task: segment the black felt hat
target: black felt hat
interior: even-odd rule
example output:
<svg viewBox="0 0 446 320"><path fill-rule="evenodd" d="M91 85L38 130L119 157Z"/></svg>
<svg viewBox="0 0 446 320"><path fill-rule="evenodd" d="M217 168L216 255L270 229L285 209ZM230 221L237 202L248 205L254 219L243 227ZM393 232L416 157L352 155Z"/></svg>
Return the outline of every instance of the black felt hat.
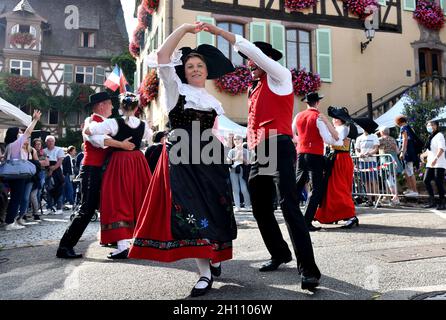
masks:
<svg viewBox="0 0 446 320"><path fill-rule="evenodd" d="M323 99L324 96L322 95L320 95L316 92L309 92L311 93L307 93L301 100L302 101L309 103L318 101L322 99Z"/></svg>
<svg viewBox="0 0 446 320"><path fill-rule="evenodd" d="M270 57L274 60L276 61L280 60L283 56L283 54L279 51L273 48L271 44L264 42L260 41L253 42L253 44L259 48L264 54ZM247 56L239 51L239 55L243 57L245 59L249 59Z"/></svg>
<svg viewBox="0 0 446 320"><path fill-rule="evenodd" d="M374 120L370 119L367 117L359 117L357 118L352 118L355 123L356 123L365 131L370 134L374 133L379 126Z"/></svg>
<svg viewBox="0 0 446 320"><path fill-rule="evenodd" d="M185 75L185 68L184 64L188 56L192 53L197 53L201 55L205 60L207 68L208 74L207 79L215 79L220 77L226 74L234 71L235 69L231 61L217 48L211 45L203 44L194 49L187 47L180 48L182 55L181 59L183 64L175 67L177 74L183 83L187 83Z"/></svg>
<svg viewBox="0 0 446 320"><path fill-rule="evenodd" d="M328 108L328 115L333 118L341 120L346 123L353 121L349 114L348 109L344 107L340 107L330 106Z"/></svg>
<svg viewBox="0 0 446 320"><path fill-rule="evenodd" d="M358 131L355 124L353 123L353 119L350 117L348 109L344 107L338 107L330 106L328 109L328 115L333 118L341 120L345 123L345 125L349 127L349 133L347 137L352 139L356 139L358 135Z"/></svg>
<svg viewBox="0 0 446 320"><path fill-rule="evenodd" d="M96 93L89 96L89 101L85 106L85 108L89 108L94 106L96 104L107 100L111 100L111 99L110 95L106 92L98 92L100 93Z"/></svg>

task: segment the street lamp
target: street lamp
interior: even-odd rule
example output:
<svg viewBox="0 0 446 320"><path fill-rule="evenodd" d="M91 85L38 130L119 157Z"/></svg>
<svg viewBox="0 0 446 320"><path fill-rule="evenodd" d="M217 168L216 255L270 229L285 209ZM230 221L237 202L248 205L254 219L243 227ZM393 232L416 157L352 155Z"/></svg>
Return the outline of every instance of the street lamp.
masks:
<svg viewBox="0 0 446 320"><path fill-rule="evenodd" d="M364 50L365 50L367 46L373 39L375 35L375 30L373 28L369 28L364 30L365 31L365 35L368 40L365 42L361 42L361 54L362 54Z"/></svg>

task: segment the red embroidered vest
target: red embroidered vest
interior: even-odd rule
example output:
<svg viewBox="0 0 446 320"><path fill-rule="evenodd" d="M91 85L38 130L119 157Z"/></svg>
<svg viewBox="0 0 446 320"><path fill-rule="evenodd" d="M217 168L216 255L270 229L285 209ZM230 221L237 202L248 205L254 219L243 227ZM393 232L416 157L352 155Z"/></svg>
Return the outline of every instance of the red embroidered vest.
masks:
<svg viewBox="0 0 446 320"><path fill-rule="evenodd" d="M288 95L280 96L271 91L267 82L267 75L265 74L261 79L252 93L249 99L248 131L247 135L248 147L252 149L260 142L271 134L270 130L275 130L275 134L282 134L292 136L292 130L291 126L292 122L294 100L294 96L293 92Z"/></svg>
<svg viewBox="0 0 446 320"><path fill-rule="evenodd" d="M298 138L297 153L304 153L320 155L324 155L324 143L322 138L317 127L316 122L320 112L315 109L307 109L299 114L296 120L296 124L298 134Z"/></svg>
<svg viewBox="0 0 446 320"><path fill-rule="evenodd" d="M84 156L82 164L84 165L91 166L101 167L104 163L106 157L108 153L108 147L107 149L97 148L93 146L90 142L86 141L85 143ZM103 118L95 114L94 113L91 117L91 121L99 122L103 122L104 120Z"/></svg>

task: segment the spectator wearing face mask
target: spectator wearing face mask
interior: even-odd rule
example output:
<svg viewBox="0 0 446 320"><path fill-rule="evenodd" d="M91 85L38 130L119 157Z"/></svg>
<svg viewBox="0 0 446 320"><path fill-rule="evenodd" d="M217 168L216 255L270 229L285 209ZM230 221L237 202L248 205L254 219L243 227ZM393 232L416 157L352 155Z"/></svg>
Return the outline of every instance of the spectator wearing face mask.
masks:
<svg viewBox="0 0 446 320"><path fill-rule="evenodd" d="M444 184L446 164L445 152L446 148L444 135L439 130L439 122L430 120L432 121L427 121L426 128L430 134L425 146L426 150L420 157L423 162L426 162L426 170L424 178L424 183L429 196L429 201L425 208L436 208L438 210L446 210ZM438 205L435 203L434 192L431 184L432 180L435 181L439 197L439 201Z"/></svg>

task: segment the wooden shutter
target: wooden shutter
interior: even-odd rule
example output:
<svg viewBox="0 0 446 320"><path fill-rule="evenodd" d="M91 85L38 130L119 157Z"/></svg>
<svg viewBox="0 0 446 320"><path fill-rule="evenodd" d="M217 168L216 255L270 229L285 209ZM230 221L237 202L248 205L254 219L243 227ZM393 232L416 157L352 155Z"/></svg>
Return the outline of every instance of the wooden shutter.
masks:
<svg viewBox="0 0 446 320"><path fill-rule="evenodd" d="M216 46L216 37L212 34L208 32L204 31L197 33L197 46L203 44L207 44L211 45ZM211 17L201 16L197 16L197 21L204 22L214 25L215 25L215 19Z"/></svg>
<svg viewBox="0 0 446 320"><path fill-rule="evenodd" d="M284 67L286 63L285 31L285 27L283 25L275 23L271 23L270 26L270 37L272 46L283 54L283 58L277 62L280 62Z"/></svg>
<svg viewBox="0 0 446 320"><path fill-rule="evenodd" d="M66 83L72 83L73 81L73 65L69 64L65 64L64 67L64 72L63 81Z"/></svg>
<svg viewBox="0 0 446 320"><path fill-rule="evenodd" d="M317 55L317 69L319 74L322 81L327 82L332 82L332 63L331 40L331 30L322 28L316 30Z"/></svg>
<svg viewBox="0 0 446 320"><path fill-rule="evenodd" d="M414 11L416 7L416 0L403 0L403 9L407 11Z"/></svg>
<svg viewBox="0 0 446 320"><path fill-rule="evenodd" d="M444 14L446 14L446 0L440 0L440 5L442 9Z"/></svg>
<svg viewBox="0 0 446 320"><path fill-rule="evenodd" d="M96 72L95 83L99 85L103 85L105 81L105 69L103 67L97 66L96 68Z"/></svg>
<svg viewBox="0 0 446 320"><path fill-rule="evenodd" d="M264 22L254 22L250 23L250 40L251 42L260 41L266 42L266 23Z"/></svg>

